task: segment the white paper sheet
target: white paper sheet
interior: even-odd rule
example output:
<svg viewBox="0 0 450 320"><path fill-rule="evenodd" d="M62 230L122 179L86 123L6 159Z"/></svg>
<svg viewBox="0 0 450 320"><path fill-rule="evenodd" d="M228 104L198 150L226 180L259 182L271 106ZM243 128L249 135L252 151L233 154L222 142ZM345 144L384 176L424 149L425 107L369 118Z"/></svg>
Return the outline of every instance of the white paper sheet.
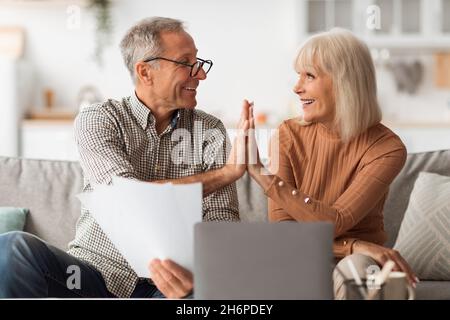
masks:
<svg viewBox="0 0 450 320"><path fill-rule="evenodd" d="M155 184L115 177L111 186L99 185L95 187L93 192L87 192L77 195L81 202L90 212L108 237L129 263L139 277L152 277L148 268L149 262L155 258L163 259L168 258L189 270L193 271L193 230L195 223L200 222L202 218L202 187L200 183L187 185Z"/></svg>

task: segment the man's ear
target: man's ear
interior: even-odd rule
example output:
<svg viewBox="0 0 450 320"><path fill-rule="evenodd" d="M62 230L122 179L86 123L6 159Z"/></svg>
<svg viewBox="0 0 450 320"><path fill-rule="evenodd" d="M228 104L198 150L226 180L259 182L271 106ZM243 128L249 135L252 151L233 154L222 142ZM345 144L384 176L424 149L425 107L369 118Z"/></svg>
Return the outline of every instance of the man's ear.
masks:
<svg viewBox="0 0 450 320"><path fill-rule="evenodd" d="M144 62L139 62L135 64L135 74L138 79L139 77L140 82L145 85L151 85L153 81L153 70L149 64Z"/></svg>

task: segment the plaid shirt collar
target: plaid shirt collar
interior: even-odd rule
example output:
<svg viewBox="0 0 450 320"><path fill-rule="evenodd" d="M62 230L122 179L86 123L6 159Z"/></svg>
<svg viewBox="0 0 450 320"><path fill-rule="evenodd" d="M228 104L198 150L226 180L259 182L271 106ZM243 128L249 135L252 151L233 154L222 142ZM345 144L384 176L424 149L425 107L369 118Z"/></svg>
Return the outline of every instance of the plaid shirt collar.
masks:
<svg viewBox="0 0 450 320"><path fill-rule="evenodd" d="M149 125L155 125L155 119L150 109L145 104L141 102L137 96L134 90L130 98L130 103L132 111L141 127L146 130ZM170 124L171 129L174 129L176 127L178 120L180 116L180 110L178 109L173 115Z"/></svg>

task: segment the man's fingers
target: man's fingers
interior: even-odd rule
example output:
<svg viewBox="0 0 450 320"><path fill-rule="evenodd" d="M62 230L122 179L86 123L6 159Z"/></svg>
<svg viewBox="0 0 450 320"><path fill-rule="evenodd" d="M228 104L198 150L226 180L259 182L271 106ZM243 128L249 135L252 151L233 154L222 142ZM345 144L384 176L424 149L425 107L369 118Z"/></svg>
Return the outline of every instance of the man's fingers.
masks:
<svg viewBox="0 0 450 320"><path fill-rule="evenodd" d="M159 290L167 297L172 297L173 293L174 293L174 289L171 284L171 283L166 281L159 271L159 267L156 263L152 263L150 267L150 269L152 277L151 277L153 281Z"/></svg>
<svg viewBox="0 0 450 320"><path fill-rule="evenodd" d="M157 283L155 280L155 283L160 290L164 294L169 298L178 297L184 296L188 290L183 285L179 279L163 265L160 261L159 263L155 264L153 270L157 278ZM162 290L167 290L165 291Z"/></svg>
<svg viewBox="0 0 450 320"><path fill-rule="evenodd" d="M182 283L185 288L190 289L191 289L193 281L193 277L192 273L170 260L164 260L163 262L162 260L162 265L178 279Z"/></svg>
<svg viewBox="0 0 450 320"><path fill-rule="evenodd" d="M249 108L252 104L247 101L249 100L245 99L244 99L241 112L241 119L243 119L245 120L249 118Z"/></svg>
<svg viewBox="0 0 450 320"><path fill-rule="evenodd" d="M164 280L174 286L181 285L181 281L171 272L162 264L160 264L157 269L157 270Z"/></svg>

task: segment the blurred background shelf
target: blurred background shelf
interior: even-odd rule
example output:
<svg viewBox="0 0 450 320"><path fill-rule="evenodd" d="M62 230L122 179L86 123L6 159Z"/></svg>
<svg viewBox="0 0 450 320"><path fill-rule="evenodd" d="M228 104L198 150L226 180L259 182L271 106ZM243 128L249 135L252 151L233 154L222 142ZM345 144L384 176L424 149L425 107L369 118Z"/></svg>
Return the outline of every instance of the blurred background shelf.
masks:
<svg viewBox="0 0 450 320"><path fill-rule="evenodd" d="M37 110L29 111L26 116L26 119L33 120L62 120L73 121L76 116L77 113L74 111L69 109L59 108L51 108L53 109L41 110Z"/></svg>

